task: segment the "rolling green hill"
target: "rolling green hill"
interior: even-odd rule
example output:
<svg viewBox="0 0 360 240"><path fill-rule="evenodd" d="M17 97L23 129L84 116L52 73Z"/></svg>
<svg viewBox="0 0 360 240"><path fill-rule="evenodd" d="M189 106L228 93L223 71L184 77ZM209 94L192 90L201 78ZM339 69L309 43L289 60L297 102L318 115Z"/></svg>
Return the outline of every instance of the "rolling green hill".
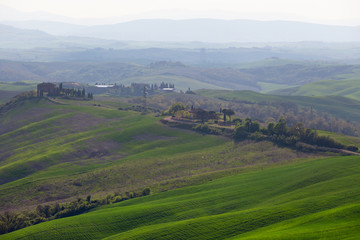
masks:
<svg viewBox="0 0 360 240"><path fill-rule="evenodd" d="M209 136L167 127L157 121L161 118L130 111L120 111L116 108L123 105L95 100L98 106L93 106L93 101L83 101L59 100L64 104L56 104L43 99L36 98L19 102L11 108L5 108L0 116L0 185L0 209L16 209L24 205L30 206L55 201L67 201L90 194L101 197L115 192L138 191L150 186L155 192L187 185L243 170L250 166L266 166L276 163L315 156L312 154L300 153L290 149L280 148L269 142L253 142L234 143L230 139L217 136Z"/></svg>
<svg viewBox="0 0 360 240"><path fill-rule="evenodd" d="M84 214L43 223L0 236L0 239L356 239L360 234L360 227L359 223L360 215L360 191L356 183L360 181L360 157L355 155L350 157L335 157L295 163L250 172L214 180L210 182L130 200L94 209Z"/></svg>
<svg viewBox="0 0 360 240"><path fill-rule="evenodd" d="M141 65L122 61L118 62L113 59L106 62L91 62L85 60L70 62L74 59L63 62L22 62L0 61L0 81L19 81L28 80L50 82L77 82L86 84L103 83L107 83L128 84L133 82L142 83L153 83L160 84L161 81L174 83L176 88L180 90L195 89L227 89L261 91L265 92L282 88L302 85L316 81L330 79L350 79L356 76L359 77L360 69L359 65L327 65L310 62L300 62L278 59L269 59L264 61L245 64L238 68L215 65L210 67L190 66L185 65L180 62L163 61L170 58L165 57L146 65ZM102 49L93 49L87 58L92 60L101 58ZM157 52L161 52L161 49L149 49L144 51ZM109 53L115 57L122 54L110 51ZM133 53L140 58L145 57L139 52Z"/></svg>
<svg viewBox="0 0 360 240"><path fill-rule="evenodd" d="M151 184L150 180L140 176L144 170L139 171L137 176L132 176L133 172L124 175L122 168L117 168L118 177L111 177L106 181L98 179L96 175L90 175L97 169L114 170L114 166L125 163L131 159L137 159L172 156L183 153L185 148L190 152L219 145L227 140L208 136L206 141L199 141L200 135L167 128L159 124L156 118L136 113L91 106L89 102L87 106L65 105L56 105L43 100L34 99L23 103L1 117L0 138L1 145L0 158L1 207L3 208L7 205L16 205L20 202L28 201L32 203L48 201L72 197L76 194L80 195L88 192L101 191L105 192L115 188L127 188L129 183L136 179L139 185L132 183L133 188L142 187L146 184ZM132 168L138 167L139 162L135 162ZM85 183L75 184L80 181Z"/></svg>
<svg viewBox="0 0 360 240"><path fill-rule="evenodd" d="M328 80L318 81L306 84L302 86L295 88L285 89L272 92L276 94L276 93L284 95L289 95L296 96L294 95L305 96L342 96L358 100L360 100L360 79L356 79L352 80L346 80L342 81L336 80Z"/></svg>

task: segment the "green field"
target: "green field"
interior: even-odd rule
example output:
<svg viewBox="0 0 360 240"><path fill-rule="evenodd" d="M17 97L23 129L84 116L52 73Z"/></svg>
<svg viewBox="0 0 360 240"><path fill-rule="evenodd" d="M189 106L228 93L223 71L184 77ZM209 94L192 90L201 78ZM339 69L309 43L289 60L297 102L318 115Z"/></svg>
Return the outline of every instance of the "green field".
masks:
<svg viewBox="0 0 360 240"><path fill-rule="evenodd" d="M304 162L293 163L268 169L259 170L214 180L210 182L130 200L98 208L84 214L43 223L1 236L0 239L182 239L356 239L360 234L360 189L356 183L360 181L360 157L355 155L350 157L333 157Z"/></svg>
<svg viewBox="0 0 360 240"><path fill-rule="evenodd" d="M328 80L318 81L311 83L306 84L302 86L296 88L285 89L278 91L273 92L285 95L289 95L296 96L294 95L305 96L342 96L350 98L357 100L360 100L360 79L354 79L352 80L342 80L344 81L336 80Z"/></svg>
<svg viewBox="0 0 360 240"><path fill-rule="evenodd" d="M91 194L92 199L101 199L115 193L122 195L128 192L140 192L146 187L150 187L153 194L95 208L81 215L53 220L1 235L0 239L318 239L336 239L340 236L351 239L359 235L360 190L356 184L360 179L360 156L335 156L329 153L306 153L279 146L267 141L254 142L250 141L236 142L221 136L204 135L163 125L155 115L131 111L119 111L118 107L132 106L106 97L92 101L80 101L57 99L57 104L46 99L36 98L16 102L1 111L0 120L0 210L32 210L39 204L48 204L68 202ZM277 100L278 96L269 96L246 91L229 94L230 99L237 97L240 101L247 93L249 101L269 97ZM344 144L356 145L357 138L319 131L319 135L328 134Z"/></svg>
<svg viewBox="0 0 360 240"><path fill-rule="evenodd" d="M206 141L200 141L201 135L168 128L158 123L158 119L151 116L140 115L140 113L120 111L101 107L93 107L89 102L87 106L63 105L50 104L43 100L35 99L28 102L8 113L1 119L2 126L1 131L6 133L0 135L1 148L0 177L0 198L2 207L10 202L14 204L37 198L47 201L54 199L71 197L76 193L80 195L87 192L104 191L118 187L126 188L127 182L137 178L138 185L132 183L132 187L142 187L147 183L139 176L131 176L129 180L122 174L111 181L120 180L112 186L113 182L96 182L96 176L90 175L97 169L114 170L113 166L134 159L139 159L155 157L162 158L184 152L185 148L189 152L216 146L228 141L222 138L206 137ZM76 187L72 181L91 181L84 187ZM92 190L86 189L90 183L94 185ZM32 191L38 188L48 189L44 191ZM142 167L138 161L135 166L131 167ZM117 171L123 171L118 167Z"/></svg>
<svg viewBox="0 0 360 240"><path fill-rule="evenodd" d="M261 93L266 93L281 89L287 89L291 86L284 84L267 83L265 82L260 82L256 83L261 87ZM292 85L291 87L293 87Z"/></svg>
<svg viewBox="0 0 360 240"><path fill-rule="evenodd" d="M250 142L234 143L231 139L217 136L204 135L165 126L157 121L161 118L130 111L118 111L114 103L101 106L93 106L93 101L80 101L60 100L66 104L56 104L35 98L19 104L0 118L0 142L2 147L0 151L0 209L19 208L25 204L28 206L55 201L67 201L90 194L101 197L113 192L140 191L149 185L155 192L193 184L245 170L250 167L269 166L302 158L317 157L313 154L298 153L294 150L279 147L269 142Z"/></svg>

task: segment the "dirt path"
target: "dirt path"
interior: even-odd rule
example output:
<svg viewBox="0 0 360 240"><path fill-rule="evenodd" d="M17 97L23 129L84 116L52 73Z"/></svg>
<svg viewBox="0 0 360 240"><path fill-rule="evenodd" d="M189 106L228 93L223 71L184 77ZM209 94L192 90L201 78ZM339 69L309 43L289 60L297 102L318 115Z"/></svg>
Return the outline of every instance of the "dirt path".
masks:
<svg viewBox="0 0 360 240"><path fill-rule="evenodd" d="M347 154L356 155L360 156L360 153L356 152L354 152L347 150L342 150L340 151Z"/></svg>

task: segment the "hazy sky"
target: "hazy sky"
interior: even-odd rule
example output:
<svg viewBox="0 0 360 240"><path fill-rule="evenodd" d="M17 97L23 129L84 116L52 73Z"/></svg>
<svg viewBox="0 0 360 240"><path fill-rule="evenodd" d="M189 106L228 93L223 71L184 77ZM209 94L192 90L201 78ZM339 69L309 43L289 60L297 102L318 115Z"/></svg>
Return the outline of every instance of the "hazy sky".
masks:
<svg viewBox="0 0 360 240"><path fill-rule="evenodd" d="M360 0L0 0L0 5L12 7L18 10L28 12L37 11L41 11L73 18L114 18L128 20L139 18L170 18L175 19L198 18L246 19L269 20L290 20L311 22L342 25L360 25Z"/></svg>

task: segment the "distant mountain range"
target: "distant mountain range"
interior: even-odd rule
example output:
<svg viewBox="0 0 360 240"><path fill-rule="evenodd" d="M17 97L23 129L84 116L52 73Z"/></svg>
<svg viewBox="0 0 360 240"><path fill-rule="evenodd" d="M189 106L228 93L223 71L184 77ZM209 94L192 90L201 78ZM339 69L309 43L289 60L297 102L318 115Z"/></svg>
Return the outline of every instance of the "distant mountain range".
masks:
<svg viewBox="0 0 360 240"><path fill-rule="evenodd" d="M36 30L29 28L22 29L7 25L0 24L0 48L4 49L9 48L27 49L36 48L69 48L78 47L83 48L108 47L111 45L118 47L124 44L118 41L108 40L93 38L80 37L74 36L58 36L52 35L44 31L40 30Z"/></svg>
<svg viewBox="0 0 360 240"><path fill-rule="evenodd" d="M360 26L355 27L347 26L334 26L308 23L284 21L270 21L236 20L200 19L179 20L153 19L151 20L139 20L110 25L90 26L75 25L66 23L41 21L9 21L0 23L23 29L39 30L53 35L98 38L110 40L131 41L164 41L187 42L199 41L202 42L291 42L310 41L333 42L360 42Z"/></svg>

